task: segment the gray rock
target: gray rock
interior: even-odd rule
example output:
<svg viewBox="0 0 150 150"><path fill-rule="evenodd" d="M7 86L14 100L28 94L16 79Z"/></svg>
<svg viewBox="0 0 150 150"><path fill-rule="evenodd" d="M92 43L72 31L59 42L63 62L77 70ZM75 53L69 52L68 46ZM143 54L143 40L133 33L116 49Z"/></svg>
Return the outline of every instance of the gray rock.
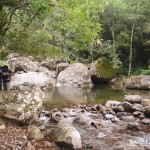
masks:
<svg viewBox="0 0 150 150"><path fill-rule="evenodd" d="M73 127L69 125L65 124L64 124L60 126L56 129L53 129L50 135L50 136L52 140L52 141L57 142L55 143L62 147L69 147L70 149L74 149L81 148L82 146L81 141L81 137L79 132Z"/></svg>
<svg viewBox="0 0 150 150"><path fill-rule="evenodd" d="M110 107L113 108L118 106L121 102L117 101L109 101L111 100L107 101L105 105L106 107Z"/></svg>
<svg viewBox="0 0 150 150"><path fill-rule="evenodd" d="M142 113L140 111L136 111L134 112L133 113L134 118L135 117L139 117Z"/></svg>
<svg viewBox="0 0 150 150"><path fill-rule="evenodd" d="M144 119L143 118L142 123L150 125L150 119Z"/></svg>
<svg viewBox="0 0 150 150"><path fill-rule="evenodd" d="M139 116L139 120L140 118L141 120L145 118L144 114L142 114Z"/></svg>
<svg viewBox="0 0 150 150"><path fill-rule="evenodd" d="M45 89L49 89L53 87L55 85L55 81L53 77L53 74L49 72L50 73L42 72L27 72L29 73L19 74L15 74L12 78L12 79L10 83L12 89L14 89L19 86L21 86L27 83L33 85L38 86L45 90Z"/></svg>
<svg viewBox="0 0 150 150"><path fill-rule="evenodd" d="M144 108L144 112L146 116L150 117L150 105L149 105Z"/></svg>
<svg viewBox="0 0 150 150"><path fill-rule="evenodd" d="M80 63L76 63L76 64L71 65L66 69L63 71L59 73L57 80L57 85L59 86L63 85L77 87L86 88L84 87L88 88L91 88L93 85L91 80L91 76L89 71L87 67L84 65Z"/></svg>
<svg viewBox="0 0 150 150"><path fill-rule="evenodd" d="M39 68L39 64L36 60L35 62L31 56L27 57L22 55L18 53L10 53L8 57L8 61L11 67L15 72L18 71L28 72L32 71L34 72L38 70Z"/></svg>
<svg viewBox="0 0 150 150"><path fill-rule="evenodd" d="M35 85L30 85L28 89L29 90L20 90L20 87L18 87L18 90L10 91L8 92L7 90L7 95L5 92L1 92L0 95L0 101L1 99L0 108L0 116L13 119L17 121L24 121L33 118L37 118L39 111L42 107L43 102L45 98L45 95L43 91L39 88L34 86Z"/></svg>
<svg viewBox="0 0 150 150"><path fill-rule="evenodd" d="M121 105L124 109L124 111L128 112L132 112L136 110L135 109L132 104L126 101L124 102L122 102Z"/></svg>
<svg viewBox="0 0 150 150"><path fill-rule="evenodd" d="M141 96L137 95L125 95L124 98L124 100L129 102L133 104L134 103L140 103L141 101Z"/></svg>
<svg viewBox="0 0 150 150"><path fill-rule="evenodd" d="M125 86L126 88L137 89L150 89L150 76L148 75L139 75L137 76L132 76L125 81Z"/></svg>
<svg viewBox="0 0 150 150"><path fill-rule="evenodd" d="M127 116L127 113L125 112L119 112L115 115L119 118L120 118L124 116Z"/></svg>
<svg viewBox="0 0 150 150"><path fill-rule="evenodd" d="M124 116L121 118L123 121L130 122L134 122L136 120L135 117L131 116Z"/></svg>
<svg viewBox="0 0 150 150"><path fill-rule="evenodd" d="M34 125L30 125L28 128L28 139L33 140L42 140L44 137L43 133L35 126Z"/></svg>
<svg viewBox="0 0 150 150"><path fill-rule="evenodd" d="M110 114L106 114L105 117L105 118L109 120L114 118L114 115Z"/></svg>
<svg viewBox="0 0 150 150"><path fill-rule="evenodd" d="M116 112L123 112L124 110L124 108L120 105L115 107L112 109Z"/></svg>
<svg viewBox="0 0 150 150"><path fill-rule="evenodd" d="M144 109L143 105L139 104L134 104L133 107L136 111L139 111L143 112L144 110Z"/></svg>
<svg viewBox="0 0 150 150"><path fill-rule="evenodd" d="M140 129L140 124L136 122L129 122L127 126L127 128L135 131L139 131Z"/></svg>

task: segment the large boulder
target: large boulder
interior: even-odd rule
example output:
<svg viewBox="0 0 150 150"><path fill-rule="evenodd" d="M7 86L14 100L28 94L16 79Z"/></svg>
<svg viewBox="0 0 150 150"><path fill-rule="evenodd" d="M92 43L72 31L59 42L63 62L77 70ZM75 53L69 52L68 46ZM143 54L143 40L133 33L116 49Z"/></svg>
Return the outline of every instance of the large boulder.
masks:
<svg viewBox="0 0 150 150"><path fill-rule="evenodd" d="M28 120L34 118L36 118L39 112L39 111L42 107L43 102L45 98L45 94L44 93L40 88L35 86L36 85L27 85L22 87L18 86L18 88L16 87L17 90L2 92L0 92L0 116L9 118L13 119L17 121L23 121Z"/></svg>
<svg viewBox="0 0 150 150"><path fill-rule="evenodd" d="M148 75L139 75L137 76L132 76L129 78L125 80L125 88L130 89L150 89L150 76Z"/></svg>
<svg viewBox="0 0 150 150"><path fill-rule="evenodd" d="M61 125L56 129L53 129L51 132L50 138L51 136L52 141L56 142L59 146L64 147L66 147L72 149L77 149L82 147L81 141L81 137L79 132L73 127L69 125L65 124Z"/></svg>
<svg viewBox="0 0 150 150"><path fill-rule="evenodd" d="M14 89L15 89L16 86L19 86L27 83L29 84L33 84L37 86L39 86L43 89L45 89L43 90L51 88L55 85L55 81L54 76L53 74L49 72L50 73L46 72L48 73L44 72L30 72L21 74L16 74L12 77L11 84L11 88Z"/></svg>
<svg viewBox="0 0 150 150"><path fill-rule="evenodd" d="M34 59L30 56L27 57L17 53L10 53L8 57L8 62L15 72L20 71L27 72L34 71L32 72L37 71L39 70L39 63L33 60Z"/></svg>
<svg viewBox="0 0 150 150"><path fill-rule="evenodd" d="M92 77L92 81L97 83L98 82L107 82L115 76L117 72L117 69L114 68L113 65L112 61L111 61L105 57L101 57L103 58L99 58L98 60L91 64L90 68L90 72Z"/></svg>
<svg viewBox="0 0 150 150"><path fill-rule="evenodd" d="M78 63L71 65L66 69L63 71L59 73L57 80L57 85L63 85L77 87L85 88L89 88L93 86L91 79L90 73L87 67L81 63Z"/></svg>

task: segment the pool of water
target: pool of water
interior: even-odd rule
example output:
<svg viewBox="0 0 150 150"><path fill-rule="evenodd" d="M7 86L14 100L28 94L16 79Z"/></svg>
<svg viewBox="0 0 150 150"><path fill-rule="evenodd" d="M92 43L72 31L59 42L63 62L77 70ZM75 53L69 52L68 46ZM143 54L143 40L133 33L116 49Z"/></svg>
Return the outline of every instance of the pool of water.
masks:
<svg viewBox="0 0 150 150"><path fill-rule="evenodd" d="M129 94L136 94L140 95L144 98L150 98L150 91L146 90L114 90L111 86L107 85L96 85L91 89L83 89L71 87L61 86L59 87L55 87L51 90L50 91L46 91L46 100L47 98L45 105L47 109L69 107L75 104L105 104L106 101L111 100L115 100L122 101L124 97L124 95Z"/></svg>

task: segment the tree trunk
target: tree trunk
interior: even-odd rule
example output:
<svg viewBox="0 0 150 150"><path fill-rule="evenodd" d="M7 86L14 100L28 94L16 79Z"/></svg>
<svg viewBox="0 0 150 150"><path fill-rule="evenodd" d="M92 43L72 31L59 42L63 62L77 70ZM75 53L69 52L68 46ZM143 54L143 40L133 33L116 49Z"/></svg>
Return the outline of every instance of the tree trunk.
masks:
<svg viewBox="0 0 150 150"><path fill-rule="evenodd" d="M129 61L128 75L129 78L131 74L132 63L132 59L133 47L132 48L133 42L133 37L135 24L133 22L131 34L130 44L130 48Z"/></svg>

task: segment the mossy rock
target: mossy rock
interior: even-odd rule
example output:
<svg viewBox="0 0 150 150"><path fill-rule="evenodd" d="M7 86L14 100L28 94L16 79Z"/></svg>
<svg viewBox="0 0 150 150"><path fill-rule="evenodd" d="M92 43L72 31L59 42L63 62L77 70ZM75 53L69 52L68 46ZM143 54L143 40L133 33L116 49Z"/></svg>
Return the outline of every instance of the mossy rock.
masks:
<svg viewBox="0 0 150 150"><path fill-rule="evenodd" d="M106 79L110 79L114 77L117 73L117 69L113 67L113 62L106 58L107 57L103 57L98 59L96 64L96 68L98 71L99 76Z"/></svg>

